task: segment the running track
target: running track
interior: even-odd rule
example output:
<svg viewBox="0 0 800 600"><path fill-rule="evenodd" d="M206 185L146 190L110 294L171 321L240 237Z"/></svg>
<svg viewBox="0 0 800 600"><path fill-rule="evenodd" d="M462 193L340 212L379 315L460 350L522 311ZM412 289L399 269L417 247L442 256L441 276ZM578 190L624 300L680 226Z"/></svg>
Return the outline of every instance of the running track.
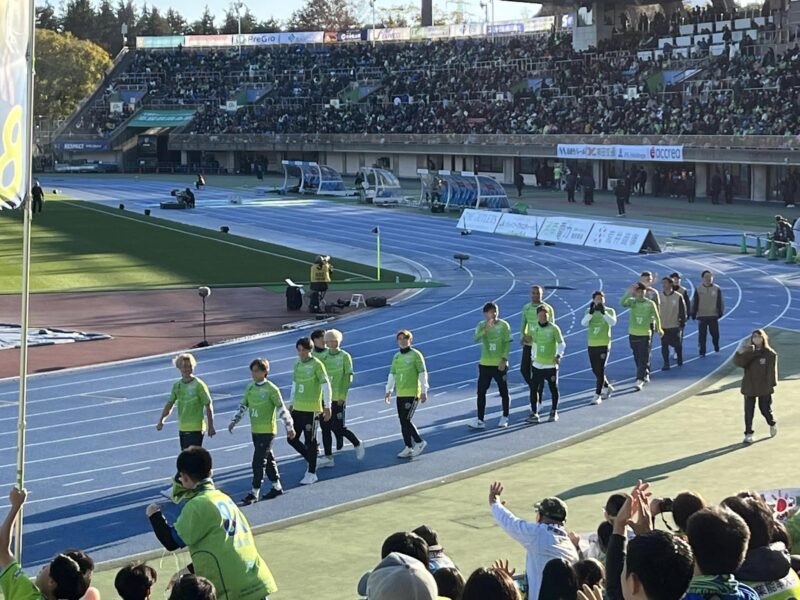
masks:
<svg viewBox="0 0 800 600"><path fill-rule="evenodd" d="M336 326L345 333L344 346L353 356L357 374L348 402L347 424L368 445L365 461L357 462L349 445L336 456L336 468L321 470L319 484L306 488L297 485L306 467L282 438L275 447L286 495L244 509L252 525L271 523L441 478L580 434L668 398L719 367L754 326L775 325L800 329L800 285L797 271L785 265L732 255L681 248L655 256L630 255L565 246L533 247L530 241L479 234L460 236L453 220L429 215L345 205L316 200L247 202L237 207L227 203L228 190L208 188L199 193L195 211L157 211L157 216L217 229L225 223L237 234L367 262L375 251L371 228L380 225L386 265L449 284L423 290L397 305L340 319ZM154 426L177 372L165 356L30 377L26 479L30 494L25 515L25 564L34 568L64 546L81 546L101 562L159 548L143 510L173 474L178 445L174 415L160 434ZM643 392L633 392L633 365L627 342L627 313L617 306L623 290L646 268L663 275L678 269L692 283L706 267L714 270L725 294L727 312L721 324L723 352L700 359L696 357L696 326L688 324L683 368L655 374ZM264 355L272 362L271 377L287 395L296 340L305 330L199 350L197 374L209 384L215 401L218 435L204 444L214 455L217 485L237 499L249 490L251 445L246 418L232 435L225 429L249 378L248 361ZM561 421L526 427L527 391L519 374L519 312L534 281L544 286L568 345L561 369ZM486 431L472 433L465 424L474 414L474 391L478 350L472 343L473 330L487 300L496 300L514 332L511 375L512 415L508 430L496 430L500 398L489 396ZM431 386L428 402L417 410L415 422L430 445L420 458L402 462L394 456L402 447L394 407L383 404L383 385L395 347L394 332L401 327L415 331L415 345L426 355ZM594 389L580 319L593 291L602 287L622 318L615 329L608 373L617 390L611 400L597 407L588 405ZM137 210L157 205L173 186L168 183L114 179L53 180L43 182L64 189L69 195ZM17 381L0 381L0 481L6 489L14 481L17 401ZM669 225L653 229L705 233L713 228ZM462 271L452 257L455 251L472 255ZM659 347L653 353L654 371L661 366Z"/></svg>

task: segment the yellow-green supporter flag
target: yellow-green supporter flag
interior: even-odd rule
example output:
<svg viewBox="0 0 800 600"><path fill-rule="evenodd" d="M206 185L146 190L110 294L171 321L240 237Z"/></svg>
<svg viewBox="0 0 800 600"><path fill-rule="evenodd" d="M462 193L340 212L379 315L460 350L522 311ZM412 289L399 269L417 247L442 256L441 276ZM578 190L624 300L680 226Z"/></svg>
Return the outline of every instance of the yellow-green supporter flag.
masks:
<svg viewBox="0 0 800 600"><path fill-rule="evenodd" d="M0 209L18 208L25 199L31 152L29 135L27 130L28 114L30 107L30 90L32 78L27 77L32 67L32 57L26 56L31 46L31 3L27 0L0 0Z"/></svg>

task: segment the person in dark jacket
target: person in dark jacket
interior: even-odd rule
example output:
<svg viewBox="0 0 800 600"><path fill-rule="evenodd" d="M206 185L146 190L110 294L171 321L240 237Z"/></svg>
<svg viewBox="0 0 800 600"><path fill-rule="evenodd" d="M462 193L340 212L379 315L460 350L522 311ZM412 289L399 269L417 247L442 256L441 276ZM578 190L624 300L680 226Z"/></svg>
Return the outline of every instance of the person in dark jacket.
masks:
<svg viewBox="0 0 800 600"><path fill-rule="evenodd" d="M745 413L745 434L744 443L749 444L753 442L753 421L755 405L757 398L760 411L770 428L770 437L774 437L777 433L777 426L772 411L772 396L778 380L777 353L770 347L767 333L761 329L756 329L737 351L733 359L735 364L744 369L744 373L740 389L744 397Z"/></svg>
<svg viewBox="0 0 800 600"><path fill-rule="evenodd" d="M639 195L645 195L645 189L648 176L647 171L643 168L641 168L638 173L637 179L637 183L639 190Z"/></svg>
<svg viewBox="0 0 800 600"><path fill-rule="evenodd" d="M794 185L792 180L789 176L781 180L780 189L781 198L784 203L786 208L794 208Z"/></svg>
<svg viewBox="0 0 800 600"><path fill-rule="evenodd" d="M617 180L614 191L615 193L618 211L618 216L625 216L625 204L629 201L630 191L627 182L625 178L621 178Z"/></svg>
<svg viewBox="0 0 800 600"><path fill-rule="evenodd" d="M714 173L711 179L710 192L712 204L719 204L719 197L722 190L722 178L719 172L719 169L717 168Z"/></svg>
<svg viewBox="0 0 800 600"><path fill-rule="evenodd" d="M518 197L522 197L522 192L524 185L524 178L521 173L517 172L514 176L514 185L518 193Z"/></svg>
<svg viewBox="0 0 800 600"><path fill-rule="evenodd" d="M723 180L723 187L724 193L725 203L731 204L733 199L734 183L734 179L730 171L726 169Z"/></svg>
<svg viewBox="0 0 800 600"><path fill-rule="evenodd" d="M593 204L593 196L595 185L595 180L591 172L587 171L581 178L581 185L583 192L583 198L584 204L589 205Z"/></svg>
<svg viewBox="0 0 800 600"><path fill-rule="evenodd" d="M567 197L568 202L573 203L575 202L575 193L577 185L577 177L574 171L571 170L566 176L565 187L566 187Z"/></svg>
<svg viewBox="0 0 800 600"><path fill-rule="evenodd" d="M38 180L34 180L34 184L31 189L32 203L32 212L42 212L43 208L44 200L44 193L42 188Z"/></svg>

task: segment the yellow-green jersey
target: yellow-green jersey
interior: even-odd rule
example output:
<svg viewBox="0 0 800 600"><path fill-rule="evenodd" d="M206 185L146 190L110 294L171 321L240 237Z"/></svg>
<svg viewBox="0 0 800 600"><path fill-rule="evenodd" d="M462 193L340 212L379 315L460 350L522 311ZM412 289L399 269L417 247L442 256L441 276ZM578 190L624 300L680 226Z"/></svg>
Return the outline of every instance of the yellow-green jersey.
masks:
<svg viewBox="0 0 800 600"><path fill-rule="evenodd" d="M324 364L316 357L310 356L308 360L304 361L298 359L294 366L293 374L292 405L295 410L310 412L321 412L323 408L323 388L330 388L329 379Z"/></svg>
<svg viewBox="0 0 800 600"><path fill-rule="evenodd" d="M277 386L267 379L262 383L251 382L245 390L242 402L242 406L248 410L251 426L251 432L256 434L263 433L277 434L276 414L284 406L282 396Z"/></svg>
<svg viewBox="0 0 800 600"><path fill-rule="evenodd" d="M389 382L396 384L397 394L398 397L419 397L422 390L427 394L427 389L423 389L420 379L424 379L427 375L426 367L423 355L413 347L398 351L394 356L390 369L390 375ZM387 385L387 393L391 393L392 385Z"/></svg>
<svg viewBox="0 0 800 600"><path fill-rule="evenodd" d="M611 327L615 326L617 319L615 309L606 306L603 313L598 310L591 311L588 309L582 320L582 324L587 327L588 347L603 347L608 348L611 344Z"/></svg>
<svg viewBox="0 0 800 600"><path fill-rule="evenodd" d="M46 600L46 596L39 591L33 580L28 577L16 561L11 561L0 574L0 589L5 600Z"/></svg>
<svg viewBox="0 0 800 600"><path fill-rule="evenodd" d="M209 579L214 585L218 600L260 600L278 590L272 574L258 552L247 520L233 501L225 494L215 489L211 480L204 480L198 484L195 495L187 501L175 523L175 530L182 541L189 549L195 574Z"/></svg>
<svg viewBox="0 0 800 600"><path fill-rule="evenodd" d="M556 356L563 353L565 344L563 336L559 327L553 323L548 322L546 325L542 326L537 323L536 328L531 328L532 346L532 361L535 367L540 368L551 368L556 367Z"/></svg>
<svg viewBox="0 0 800 600"><path fill-rule="evenodd" d="M651 336L654 328L658 332L662 329L659 311L655 303L651 300L647 298L639 300L628 292L626 292L621 301L622 306L630 309L629 322L629 334L635 336Z"/></svg>
<svg viewBox="0 0 800 600"><path fill-rule="evenodd" d="M325 366L331 384L333 401L345 402L348 392L354 376L352 358L348 352L340 349L334 352L329 349L327 353L320 358Z"/></svg>
<svg viewBox="0 0 800 600"><path fill-rule="evenodd" d="M200 378L194 377L189 382L177 381L172 388L168 403L177 406L178 416L178 429L182 432L206 432L206 422L204 409L212 403L208 387Z"/></svg>
<svg viewBox="0 0 800 600"><path fill-rule="evenodd" d="M474 340L482 342L481 353L479 364L486 366L498 366L502 359L507 360L509 356L511 341L510 325L506 320L498 319L491 328L486 328L487 323L485 320L478 323L475 331Z"/></svg>
<svg viewBox="0 0 800 600"><path fill-rule="evenodd" d="M531 335L531 330L538 324L537 311L540 306L546 307L549 322L555 322L554 308L546 302L542 302L538 304L532 303L528 303L523 306L521 317L521 323L520 332L522 336Z"/></svg>

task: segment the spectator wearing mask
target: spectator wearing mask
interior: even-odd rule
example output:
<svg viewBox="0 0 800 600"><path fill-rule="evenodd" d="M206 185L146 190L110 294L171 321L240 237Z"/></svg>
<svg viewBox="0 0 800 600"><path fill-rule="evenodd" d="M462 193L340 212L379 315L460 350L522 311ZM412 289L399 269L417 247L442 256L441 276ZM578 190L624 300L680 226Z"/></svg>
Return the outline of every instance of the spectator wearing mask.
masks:
<svg viewBox="0 0 800 600"><path fill-rule="evenodd" d="M59 554L47 565L41 569L35 579L31 579L22 571L22 567L14 559L11 549L12 530L27 496L27 491L13 487L9 493L9 510L4 521L0 525L0 589L5 600L43 599L48 600L80 600L87 591L88 585L77 561L65 554Z"/></svg>
<svg viewBox="0 0 800 600"><path fill-rule="evenodd" d="M724 304L722 291L719 285L714 283L714 275L710 270L706 270L701 273L702 283L695 290L689 315L698 322L698 338L699 356L704 357L706 353L707 336L710 331L714 352L719 352L719 319L724 315Z"/></svg>
<svg viewBox="0 0 800 600"><path fill-rule="evenodd" d="M734 575L743 564L749 542L750 534L746 523L741 517L726 507L710 507L695 513L689 520L687 526L687 537L695 558L694 574L684 600L759 600L758 594L750 587L738 581Z"/></svg>
<svg viewBox="0 0 800 600"><path fill-rule="evenodd" d="M115 577L114 584L116 591L122 600L149 600L151 596L153 587L157 581L157 573L155 569L147 564L141 563L133 562L120 569Z"/></svg>
<svg viewBox="0 0 800 600"><path fill-rule="evenodd" d="M567 517L567 507L563 501L554 497L545 498L536 504L536 522L530 522L519 518L506 508L500 498L504 488L498 481L490 485L489 502L495 520L506 533L526 549L526 572L529 598L539 598L539 594L544 567L552 559L565 558L571 565L578 561L579 557L564 525ZM487 598L493 596L481 596Z"/></svg>
<svg viewBox="0 0 800 600"><path fill-rule="evenodd" d="M675 287L671 278L665 276L662 280L662 291L660 295L659 312L662 328L664 332L661 338L661 351L663 363L662 370L670 370L669 347L674 348L677 358L677 366L683 366L683 352L681 331L687 319L687 309L683 296L675 291Z"/></svg>
<svg viewBox="0 0 800 600"><path fill-rule="evenodd" d="M745 434L744 443L749 444L753 442L753 420L756 400L758 400L759 410L769 426L770 437L777 435L777 425L772 412L772 396L778 381L777 353L770 347L767 333L761 329L755 329L751 335L740 347L734 355L734 363L744 369L744 373L740 390L744 397L745 409Z"/></svg>
<svg viewBox="0 0 800 600"><path fill-rule="evenodd" d="M195 574L208 579L213 585L219 600L260 600L278 590L269 568L258 553L249 524L235 503L226 495L215 488L212 478L212 459L210 453L202 447L195 446L182 451L177 459L177 468L182 485L193 492L173 525L169 524L156 503L147 507L146 513L157 538L169 552L188 546ZM185 597L198 598L203 596Z"/></svg>
<svg viewBox="0 0 800 600"><path fill-rule="evenodd" d="M438 570L444 568L456 568L455 563L446 555L442 546L439 540L438 533L433 529L426 525L423 525L413 530L413 533L421 537L428 545L429 556L428 565L431 572L434 573Z"/></svg>
<svg viewBox="0 0 800 600"><path fill-rule="evenodd" d="M650 355L652 343L652 336L654 329L659 335L663 335L658 308L655 302L645 297L646 285L640 282L631 286L625 293L621 301L622 307L630 309L629 324L629 341L636 367L636 379L635 389L639 392L650 379Z"/></svg>
<svg viewBox="0 0 800 600"><path fill-rule="evenodd" d="M732 496L725 499L721 504L734 512L744 519L750 533L750 539L744 561L735 574L736 579L743 582L753 588L762 600L782 600L790 598L800 598L800 580L791 567L791 558L785 544L781 542L772 543L775 521L770 507L760 498Z"/></svg>

